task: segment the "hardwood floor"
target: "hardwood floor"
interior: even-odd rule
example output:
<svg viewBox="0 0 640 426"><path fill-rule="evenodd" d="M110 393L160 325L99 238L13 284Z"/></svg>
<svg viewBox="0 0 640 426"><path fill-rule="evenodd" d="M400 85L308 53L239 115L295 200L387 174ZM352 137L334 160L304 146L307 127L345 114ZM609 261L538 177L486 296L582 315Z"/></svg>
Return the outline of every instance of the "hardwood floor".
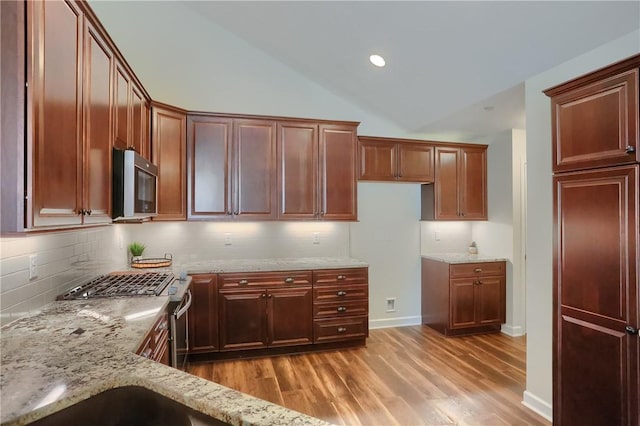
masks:
<svg viewBox="0 0 640 426"><path fill-rule="evenodd" d="M525 382L525 337L513 338L500 334L446 338L426 326L405 327L371 330L366 348L361 348L310 354L196 364L188 366L190 373L246 393L336 424L349 425L550 425L547 421L521 405Z"/></svg>

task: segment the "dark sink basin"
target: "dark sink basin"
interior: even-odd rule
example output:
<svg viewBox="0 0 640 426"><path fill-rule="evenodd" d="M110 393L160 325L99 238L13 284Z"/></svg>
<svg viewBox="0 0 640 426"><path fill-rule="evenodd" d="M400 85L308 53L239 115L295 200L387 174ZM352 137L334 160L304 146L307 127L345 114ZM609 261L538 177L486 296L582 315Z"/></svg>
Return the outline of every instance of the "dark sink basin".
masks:
<svg viewBox="0 0 640 426"><path fill-rule="evenodd" d="M127 386L105 391L90 398L46 417L33 423L33 425L47 426L54 425L130 426L183 426L228 425L228 423L222 422L145 388L136 386Z"/></svg>

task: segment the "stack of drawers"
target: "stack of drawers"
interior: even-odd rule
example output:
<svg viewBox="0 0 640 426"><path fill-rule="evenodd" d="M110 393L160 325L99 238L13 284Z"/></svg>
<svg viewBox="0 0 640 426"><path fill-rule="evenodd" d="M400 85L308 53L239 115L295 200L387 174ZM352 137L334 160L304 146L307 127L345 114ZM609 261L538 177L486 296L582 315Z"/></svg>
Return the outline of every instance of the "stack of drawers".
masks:
<svg viewBox="0 0 640 426"><path fill-rule="evenodd" d="M158 318L147 335L145 337L142 344L135 353L144 357L169 366L169 351L168 346L169 336L168 328L169 330L169 318L167 313L165 312Z"/></svg>
<svg viewBox="0 0 640 426"><path fill-rule="evenodd" d="M362 338L368 337L368 268L353 268L347 269L313 270L313 313L314 343L332 342Z"/></svg>

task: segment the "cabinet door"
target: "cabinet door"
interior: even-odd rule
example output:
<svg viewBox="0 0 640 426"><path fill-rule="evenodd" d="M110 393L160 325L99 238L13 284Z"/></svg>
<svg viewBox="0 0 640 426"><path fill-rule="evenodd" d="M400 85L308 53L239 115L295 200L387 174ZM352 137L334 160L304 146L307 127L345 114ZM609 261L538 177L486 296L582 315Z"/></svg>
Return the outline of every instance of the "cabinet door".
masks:
<svg viewBox="0 0 640 426"><path fill-rule="evenodd" d="M252 290L219 291L219 327L220 349L222 351L259 348L266 347L268 343L267 329L266 290L262 289Z"/></svg>
<svg viewBox="0 0 640 426"><path fill-rule="evenodd" d="M476 302L475 279L469 278L459 279L451 280L450 287L450 328L457 328L470 327L476 325Z"/></svg>
<svg viewBox="0 0 640 426"><path fill-rule="evenodd" d="M112 140L112 77L114 58L112 53L97 31L91 24L87 23L85 35L85 79L83 91L84 113L84 198L83 207L90 212L84 216L84 223L111 223L112 190L112 166L111 162Z"/></svg>
<svg viewBox="0 0 640 426"><path fill-rule="evenodd" d="M554 422L560 425L579 424L636 424L638 417L638 335L625 334L625 327L638 328L638 165L567 174L554 177L554 333L556 339L554 350Z"/></svg>
<svg viewBox="0 0 640 426"><path fill-rule="evenodd" d="M410 182L434 182L434 147L429 145L417 143L398 143L398 180Z"/></svg>
<svg viewBox="0 0 640 426"><path fill-rule="evenodd" d="M317 204L318 200L318 125L311 123L290 123L282 122L277 125L278 181L278 219L315 219L319 211Z"/></svg>
<svg viewBox="0 0 640 426"><path fill-rule="evenodd" d="M141 90L134 84L131 84L131 108L132 136L131 145L137 153L146 158L149 158L148 138L146 134L148 131L148 121L149 119L147 102L143 95Z"/></svg>
<svg viewBox="0 0 640 426"><path fill-rule="evenodd" d="M231 217L232 209L231 205L230 154L233 128L231 119L213 117L189 116L187 124L188 128L188 217L196 219L206 218L210 219Z"/></svg>
<svg viewBox="0 0 640 426"><path fill-rule="evenodd" d="M433 188L435 192L434 197L435 219L444 220L456 220L460 219L459 195L459 188L461 184L459 173L460 154L460 150L456 148L442 147L436 147L435 154L435 182Z"/></svg>
<svg viewBox="0 0 640 426"><path fill-rule="evenodd" d="M153 220L186 220L186 114L158 106L153 106L153 161L158 167L157 197L158 203L158 214Z"/></svg>
<svg viewBox="0 0 640 426"><path fill-rule="evenodd" d="M31 136L33 155L31 187L33 192L32 206L32 226L76 225L82 223L82 216L79 212L82 208L82 123L83 15L74 3L43 1L39 2L27 2L30 33L28 58L32 61L29 65L32 110L29 119L32 123Z"/></svg>
<svg viewBox="0 0 640 426"><path fill-rule="evenodd" d="M374 140L370 140L366 138L359 138L358 147L359 145L359 180L388 181L396 181L397 172L397 144L393 142Z"/></svg>
<svg viewBox="0 0 640 426"><path fill-rule="evenodd" d="M324 125L319 126L319 169L320 183L319 192L320 198L321 218L327 220L357 220L357 183L355 170L356 166L356 127L346 125Z"/></svg>
<svg viewBox="0 0 640 426"><path fill-rule="evenodd" d="M113 147L120 149L127 149L132 143L130 133L130 104L131 100L130 96L131 92L130 86L131 80L126 70L118 63L116 63L115 94L115 137Z"/></svg>
<svg viewBox="0 0 640 426"><path fill-rule="evenodd" d="M276 218L276 125L274 121L262 120L234 120L234 149L233 178L234 215L242 215L242 218L263 220Z"/></svg>
<svg viewBox="0 0 640 426"><path fill-rule="evenodd" d="M476 280L476 311L478 325L495 324L501 324L506 321L505 314L505 283L503 279L499 277L481 277Z"/></svg>
<svg viewBox="0 0 640 426"><path fill-rule="evenodd" d="M213 352L218 350L218 309L217 302L218 298L217 283L217 275L193 275L191 284L192 300L192 304L188 312L189 318L189 353Z"/></svg>
<svg viewBox="0 0 640 426"><path fill-rule="evenodd" d="M291 288L270 289L267 296L268 316L268 326L269 346L283 346L305 344L312 343L313 337L312 286Z"/></svg>
<svg viewBox="0 0 640 426"><path fill-rule="evenodd" d="M579 86L567 92L552 97L552 112L553 128L558 130L553 133L553 145L554 172L633 163L640 161L638 130L638 78L639 70L636 68L587 85Z"/></svg>
<svg viewBox="0 0 640 426"><path fill-rule="evenodd" d="M472 220L487 220L487 193L486 184L487 180L486 149L482 148L475 149L471 148L464 148L461 153L462 157L460 166L459 189L459 204L460 214L463 219Z"/></svg>

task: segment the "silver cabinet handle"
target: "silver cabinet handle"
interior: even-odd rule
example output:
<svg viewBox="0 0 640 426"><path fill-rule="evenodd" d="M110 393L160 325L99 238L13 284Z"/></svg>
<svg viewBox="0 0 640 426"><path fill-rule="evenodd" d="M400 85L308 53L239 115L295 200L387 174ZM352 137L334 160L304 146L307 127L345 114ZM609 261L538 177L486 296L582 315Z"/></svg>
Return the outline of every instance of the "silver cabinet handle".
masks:
<svg viewBox="0 0 640 426"><path fill-rule="evenodd" d="M341 296L346 296L347 292L345 291L341 291L343 290L339 291L335 294L338 296L343 297Z"/></svg>
<svg viewBox="0 0 640 426"><path fill-rule="evenodd" d="M346 279L346 275L338 275L337 278L337 280L344 280Z"/></svg>
<svg viewBox="0 0 640 426"><path fill-rule="evenodd" d="M338 308L337 306L337 312L345 312L347 311L347 307L343 306L339 306Z"/></svg>
<svg viewBox="0 0 640 426"><path fill-rule="evenodd" d="M482 269L480 268L475 268L474 271L475 272L477 273L482 272Z"/></svg>
<svg viewBox="0 0 640 426"><path fill-rule="evenodd" d="M295 282L293 281L295 281L293 277L288 277L284 279L284 282L290 284Z"/></svg>
<svg viewBox="0 0 640 426"><path fill-rule="evenodd" d="M636 149L632 145L628 145L625 150L626 153L629 154L635 153Z"/></svg>
<svg viewBox="0 0 640 426"><path fill-rule="evenodd" d="M246 279L242 279L238 281L238 284L241 285L246 285L250 282Z"/></svg>
<svg viewBox="0 0 640 426"><path fill-rule="evenodd" d="M338 327L337 330L338 333L343 333L347 331L347 328L345 327Z"/></svg>

